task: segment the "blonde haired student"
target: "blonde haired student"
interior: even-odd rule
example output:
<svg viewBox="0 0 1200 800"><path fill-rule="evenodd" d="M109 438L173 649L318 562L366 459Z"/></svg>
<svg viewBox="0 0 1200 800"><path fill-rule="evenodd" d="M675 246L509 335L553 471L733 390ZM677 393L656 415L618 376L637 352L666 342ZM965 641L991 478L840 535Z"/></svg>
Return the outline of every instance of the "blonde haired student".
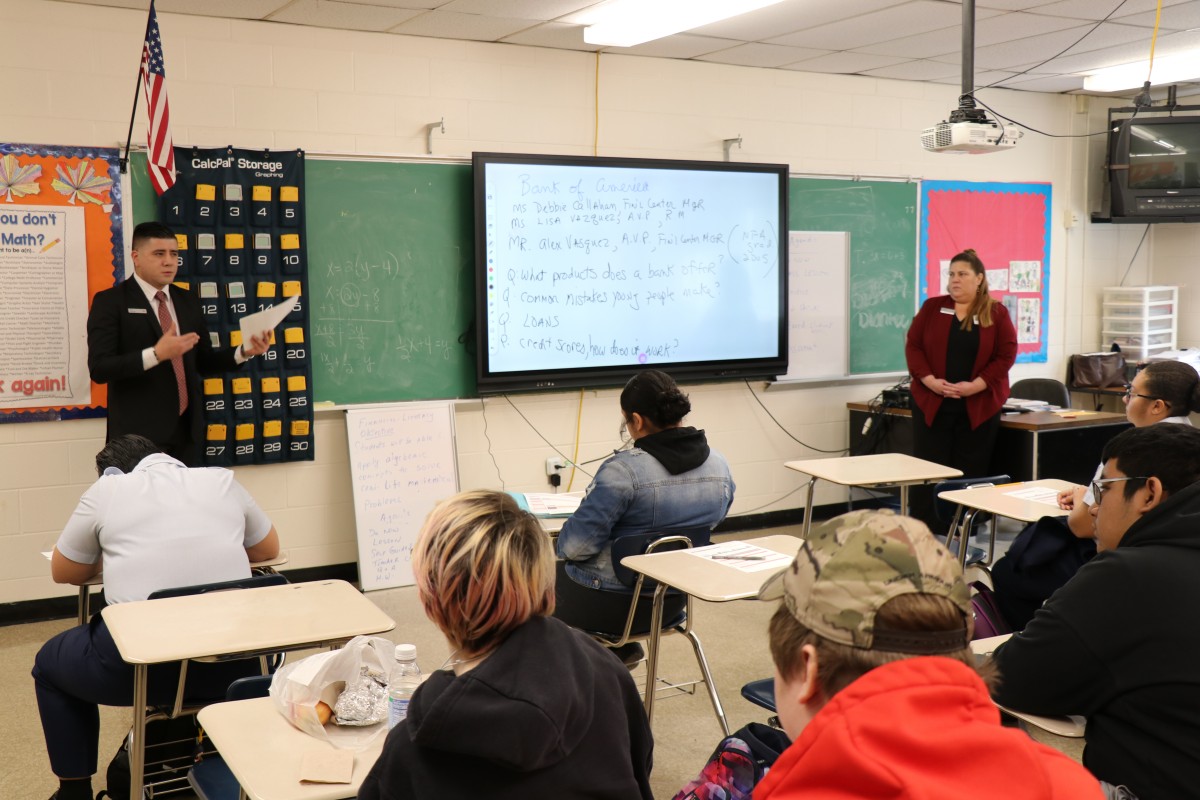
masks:
<svg viewBox="0 0 1200 800"><path fill-rule="evenodd" d="M542 797L650 798L652 737L638 691L627 669L604 647L553 618L555 566L548 537L536 520L504 492L479 490L460 493L438 504L426 520L413 553L414 574L422 607L453 648L452 656L414 693L407 718L389 733L382 753L359 792L363 800L463 797L516 798Z"/></svg>

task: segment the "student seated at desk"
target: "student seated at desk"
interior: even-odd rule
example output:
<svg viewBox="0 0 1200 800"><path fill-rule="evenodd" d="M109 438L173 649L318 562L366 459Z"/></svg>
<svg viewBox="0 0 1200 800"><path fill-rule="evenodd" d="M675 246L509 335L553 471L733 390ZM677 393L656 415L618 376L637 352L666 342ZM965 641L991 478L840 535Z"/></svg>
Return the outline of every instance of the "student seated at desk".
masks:
<svg viewBox="0 0 1200 800"><path fill-rule="evenodd" d="M1003 615L1014 631L1022 629L1046 600L1096 554L1091 509L1095 501L1089 485L1061 492L1058 499L1060 507L1071 512L1065 521L1060 517L1045 517L1022 531L1013 542L1005 556L997 561L992 572L997 602ZM1200 412L1200 374L1189 364L1171 361L1150 363L1136 375L1123 396L1128 420L1137 428L1164 422L1191 425L1188 412ZM1097 467L1095 477L1100 478L1102 465Z"/></svg>
<svg viewBox="0 0 1200 800"><path fill-rule="evenodd" d="M993 692L996 701L1017 711L1045 715L1074 714L1087 716L1083 762L1103 782L1126 785L1139 800L1170 800L1197 796L1200 778L1200 624L1195 612L1200 604L1200 429L1167 423L1123 431L1103 449L1103 476L1094 482L1092 513L1100 552L1040 608L1025 629L997 648L993 656L1004 680Z"/></svg>
<svg viewBox="0 0 1200 800"><path fill-rule="evenodd" d="M1032 740L1022 731L1004 728L969 648L972 626L970 599L958 562L918 520L883 511L855 511L816 526L790 566L766 582L759 598L782 600L769 625L770 649L775 665L775 706L784 730L793 740L752 793L754 800L827 800L849 798L868 800L1000 800L1102 800L1098 781L1065 755Z"/></svg>
<svg viewBox="0 0 1200 800"><path fill-rule="evenodd" d="M493 800L561 797L624 800L650 797L652 736L636 685L623 665L594 640L547 616L554 608L554 562L549 541L537 520L506 493L480 490L460 493L436 506L424 524L411 558L421 606L454 648L449 660L415 691L406 717L388 735L383 751L359 791L360 800L487 798Z"/></svg>
<svg viewBox="0 0 1200 800"><path fill-rule="evenodd" d="M110 440L95 458L101 478L84 493L52 552L51 574L56 583L80 584L98 574L103 563L106 599L110 604L140 600L161 589L250 577L250 563L278 556L279 540L272 522L227 469L189 469L143 436L128 434ZM91 776L96 773L99 724L97 705L131 706L133 697L133 668L123 662L101 615L50 639L37 654L32 674L52 771L61 780L57 800L92 799ZM188 671L188 687L204 696L222 696L228 682L251 673L244 661L224 664L197 664ZM149 670L148 700L152 703L172 702L177 684L178 666L164 665Z"/></svg>
<svg viewBox="0 0 1200 800"><path fill-rule="evenodd" d="M623 630L631 600L628 588L617 579L611 559L612 541L619 537L705 526L710 530L724 518L733 501L735 487L726 459L708 445L704 432L681 424L692 406L670 375L650 368L630 378L619 397L624 426L632 440L632 448L618 452L601 465L577 510L564 524L557 541L558 566L556 618L583 630L618 634ZM643 630L649 625L651 602L640 603L634 630ZM634 642L621 656L630 662L640 657L641 646ZM666 609L664 619L675 617L679 609Z"/></svg>

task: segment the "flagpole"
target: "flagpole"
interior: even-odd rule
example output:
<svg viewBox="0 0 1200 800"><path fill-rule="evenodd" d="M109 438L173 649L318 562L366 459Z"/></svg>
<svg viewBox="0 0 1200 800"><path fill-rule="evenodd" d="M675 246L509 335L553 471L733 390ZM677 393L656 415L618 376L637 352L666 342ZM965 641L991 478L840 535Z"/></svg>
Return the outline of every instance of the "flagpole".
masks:
<svg viewBox="0 0 1200 800"><path fill-rule="evenodd" d="M141 57L139 54L139 66L135 83L135 92L125 150L124 156L119 157L119 166L121 174L127 174L132 133L136 115L136 109L138 102L138 95L141 88L141 83L143 78L141 66ZM143 37L143 51L145 48L145 44L150 32L150 23L151 17L148 9L147 25L145 33ZM154 4L151 0L151 7Z"/></svg>

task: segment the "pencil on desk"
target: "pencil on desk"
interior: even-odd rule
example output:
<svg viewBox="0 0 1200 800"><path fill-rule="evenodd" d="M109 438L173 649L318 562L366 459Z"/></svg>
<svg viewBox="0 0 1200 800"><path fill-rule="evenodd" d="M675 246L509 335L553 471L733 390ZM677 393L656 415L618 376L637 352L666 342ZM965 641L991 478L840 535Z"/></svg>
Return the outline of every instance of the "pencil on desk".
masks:
<svg viewBox="0 0 1200 800"><path fill-rule="evenodd" d="M766 560L766 556L758 556L750 555L746 556L724 555L715 555L711 557L714 560L748 560L757 561Z"/></svg>

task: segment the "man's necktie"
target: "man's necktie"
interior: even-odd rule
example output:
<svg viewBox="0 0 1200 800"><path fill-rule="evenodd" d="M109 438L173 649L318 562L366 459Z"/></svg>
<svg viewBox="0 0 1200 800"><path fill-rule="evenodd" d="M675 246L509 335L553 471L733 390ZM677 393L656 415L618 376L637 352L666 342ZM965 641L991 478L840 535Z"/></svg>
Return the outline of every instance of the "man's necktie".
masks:
<svg viewBox="0 0 1200 800"><path fill-rule="evenodd" d="M171 364L175 374L177 384L179 413L182 415L187 408L188 402L188 394L182 356L177 356L171 359ZM172 329L174 324L167 307L167 297L164 292L159 291L154 295L158 305L158 317L163 334Z"/></svg>

